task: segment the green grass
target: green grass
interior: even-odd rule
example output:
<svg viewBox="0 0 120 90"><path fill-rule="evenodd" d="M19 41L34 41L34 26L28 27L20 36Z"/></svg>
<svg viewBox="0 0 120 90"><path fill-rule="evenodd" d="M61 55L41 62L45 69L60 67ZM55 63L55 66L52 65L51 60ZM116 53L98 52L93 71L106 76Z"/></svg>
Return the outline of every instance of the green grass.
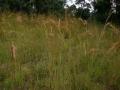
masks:
<svg viewBox="0 0 120 90"><path fill-rule="evenodd" d="M59 19L51 16L47 17L44 16L28 17L26 15L9 13L10 14L1 14L0 17L0 90L120 90L120 34L119 30L110 24L106 26L104 30L103 29L104 26L99 27L99 25L92 24L88 23L87 25L83 23L84 21L68 18L67 21L63 20L60 21ZM12 59L11 52L11 43L14 42L16 47L16 60Z"/></svg>

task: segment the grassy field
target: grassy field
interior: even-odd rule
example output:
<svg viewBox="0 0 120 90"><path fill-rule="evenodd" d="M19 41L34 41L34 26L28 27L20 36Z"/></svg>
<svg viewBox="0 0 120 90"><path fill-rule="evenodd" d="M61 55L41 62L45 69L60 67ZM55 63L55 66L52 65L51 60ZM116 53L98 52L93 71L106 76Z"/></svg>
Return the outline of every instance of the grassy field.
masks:
<svg viewBox="0 0 120 90"><path fill-rule="evenodd" d="M39 16L27 17L26 15L9 13L10 14L1 14L0 17L0 90L120 90L120 32L118 28L109 23L104 26L100 25L87 23L86 21L74 19L75 18L66 18L65 20L61 20L57 18L50 16L49 17L45 16ZM14 54L14 57L11 56Z"/></svg>

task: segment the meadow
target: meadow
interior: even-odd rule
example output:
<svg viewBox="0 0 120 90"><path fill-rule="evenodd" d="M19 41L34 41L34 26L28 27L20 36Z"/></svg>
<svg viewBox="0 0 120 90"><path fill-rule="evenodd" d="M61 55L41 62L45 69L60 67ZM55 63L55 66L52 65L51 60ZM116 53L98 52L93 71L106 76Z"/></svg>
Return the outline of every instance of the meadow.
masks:
<svg viewBox="0 0 120 90"><path fill-rule="evenodd" d="M120 29L116 27L110 23L103 25L99 25L94 23L90 23L81 19L77 19L68 17L65 19L61 19L51 16L45 16L41 15L28 17L29 16L19 13L4 13L0 15L0 90L120 90ZM13 51L11 49L13 44L15 48L15 59L12 55Z"/></svg>

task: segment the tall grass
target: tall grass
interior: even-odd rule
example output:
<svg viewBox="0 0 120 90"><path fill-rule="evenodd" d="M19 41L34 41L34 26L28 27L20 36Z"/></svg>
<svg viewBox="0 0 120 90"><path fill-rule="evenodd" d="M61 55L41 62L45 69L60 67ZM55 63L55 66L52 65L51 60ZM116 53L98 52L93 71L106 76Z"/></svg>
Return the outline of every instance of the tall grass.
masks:
<svg viewBox="0 0 120 90"><path fill-rule="evenodd" d="M102 26L96 25L83 20L78 20L73 18L69 18L69 17L65 20L61 20L57 18L51 16L45 17L47 16L37 16L29 17L22 14L18 14L11 13L5 14L0 15L0 90L120 90L120 50L120 32L116 27L111 24L107 24L104 30ZM14 61L11 55L11 42L14 42L16 49L16 56L15 54L16 62L14 66ZM102 31L105 33L101 35Z"/></svg>

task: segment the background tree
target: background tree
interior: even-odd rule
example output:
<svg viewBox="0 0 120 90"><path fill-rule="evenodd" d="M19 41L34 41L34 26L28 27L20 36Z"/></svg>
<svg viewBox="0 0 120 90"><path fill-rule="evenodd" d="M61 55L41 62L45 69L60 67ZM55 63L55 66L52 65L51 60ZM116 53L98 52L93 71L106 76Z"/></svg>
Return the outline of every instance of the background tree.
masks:
<svg viewBox="0 0 120 90"><path fill-rule="evenodd" d="M120 23L120 0L115 0L116 8L116 10L117 22Z"/></svg>
<svg viewBox="0 0 120 90"><path fill-rule="evenodd" d="M68 16L74 17L75 17L75 16L77 9L75 4L74 4L70 6L66 6L67 8L66 7L67 13L70 15Z"/></svg>
<svg viewBox="0 0 120 90"><path fill-rule="evenodd" d="M72 16L74 16L78 18L87 19L90 17L90 9L91 7L89 3L88 3L84 0L76 0L76 4L73 5L67 8L69 8L68 11L69 9L69 14L70 12ZM79 7L78 8L78 6L79 6Z"/></svg>
<svg viewBox="0 0 120 90"><path fill-rule="evenodd" d="M8 0L0 0L0 11L8 10L9 8L9 4Z"/></svg>
<svg viewBox="0 0 120 90"><path fill-rule="evenodd" d="M94 2L94 11L95 11L94 15L97 19L98 20L102 22L105 22L106 20L112 12L111 11L111 4L110 0L96 0L98 1Z"/></svg>
<svg viewBox="0 0 120 90"><path fill-rule="evenodd" d="M52 13L53 14L62 14L64 12L64 8L65 0L0 0L0 9L1 11L6 10L14 11L16 12L21 11L29 13L32 13L33 11L37 13L44 14Z"/></svg>
<svg viewBox="0 0 120 90"><path fill-rule="evenodd" d="M36 13L45 14L63 14L64 12L64 8L65 0L34 0L33 2L35 7Z"/></svg>
<svg viewBox="0 0 120 90"><path fill-rule="evenodd" d="M90 10L87 8L84 9L80 7L80 8L77 9L75 16L79 18L80 17L83 19L87 20L90 16Z"/></svg>
<svg viewBox="0 0 120 90"><path fill-rule="evenodd" d="M120 23L120 0L88 0L92 3L88 3L88 1L84 0L76 0L76 3L73 5L68 7L67 10L68 8L68 13L72 16L74 16L78 18L80 17L84 19L88 19L91 16L95 17L97 21L105 22L108 18L109 16L109 20L119 23ZM3 11L8 10L14 12L25 12L29 14L31 13L31 14L35 13L40 14L44 14L46 15L51 14L64 16L64 12L65 8L64 9L66 2L66 0L0 0L0 11L3 12ZM92 12L91 7L95 7L94 8Z"/></svg>
<svg viewBox="0 0 120 90"><path fill-rule="evenodd" d="M120 19L119 21L120 17L120 0L98 0L94 1L94 5L93 3L94 7L94 11L95 11L94 15L98 21L105 22L106 20L109 21L116 23L120 23Z"/></svg>

